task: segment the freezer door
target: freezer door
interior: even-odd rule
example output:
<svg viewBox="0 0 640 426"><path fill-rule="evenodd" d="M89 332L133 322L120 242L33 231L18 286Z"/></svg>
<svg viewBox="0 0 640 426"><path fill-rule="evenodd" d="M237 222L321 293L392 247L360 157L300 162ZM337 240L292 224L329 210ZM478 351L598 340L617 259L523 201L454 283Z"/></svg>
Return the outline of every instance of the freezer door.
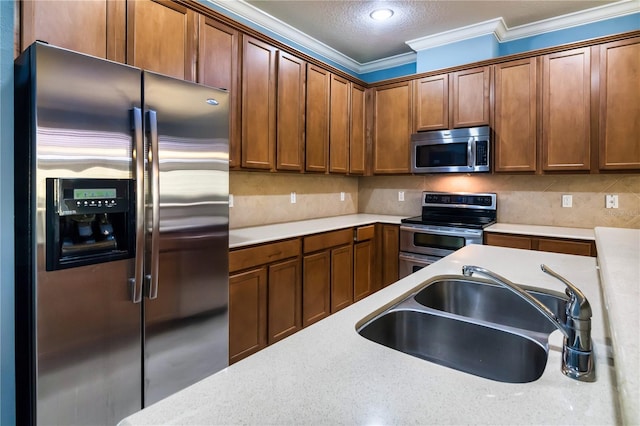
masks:
<svg viewBox="0 0 640 426"><path fill-rule="evenodd" d="M128 282L134 261L127 259L53 271L46 271L46 242L51 236L46 233L46 178L95 178L132 179L132 137L129 112L135 105L140 106L140 70L42 44L35 44L16 63L16 95L20 100L16 109L16 354L17 424L63 424L67 425L114 424L141 408L141 307L130 302Z"/></svg>
<svg viewBox="0 0 640 426"><path fill-rule="evenodd" d="M145 72L143 76L144 92L145 135L149 152L147 211L148 236L146 270L146 296L144 300L144 402L147 406L228 366L228 105L228 92Z"/></svg>

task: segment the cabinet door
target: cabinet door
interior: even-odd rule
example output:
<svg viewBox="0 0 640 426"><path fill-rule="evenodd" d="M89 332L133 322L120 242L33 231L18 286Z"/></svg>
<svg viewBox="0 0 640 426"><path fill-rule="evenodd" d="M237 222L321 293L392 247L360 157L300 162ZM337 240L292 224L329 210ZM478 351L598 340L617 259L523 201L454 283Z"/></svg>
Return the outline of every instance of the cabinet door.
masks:
<svg viewBox="0 0 640 426"><path fill-rule="evenodd" d="M369 240L354 244L354 257L353 298L355 302L369 295L374 292L374 275L373 271L375 255L373 240Z"/></svg>
<svg viewBox="0 0 640 426"><path fill-rule="evenodd" d="M326 70L314 65L308 64L307 73L307 82L306 89L307 93L306 110L306 149L305 170L313 172L327 172L329 129L329 99L330 73Z"/></svg>
<svg viewBox="0 0 640 426"><path fill-rule="evenodd" d="M490 67L483 67L460 71L451 74L452 82L452 87L450 99L452 111L452 121L451 126L454 128L476 126L489 124L489 115L490 107L489 100L490 78Z"/></svg>
<svg viewBox="0 0 640 426"><path fill-rule="evenodd" d="M241 164L243 168L265 169L269 170L273 169L274 163L276 128L276 120L275 116L276 104L275 70L276 58L276 48L263 42L248 36L243 36L242 93L242 141Z"/></svg>
<svg viewBox="0 0 640 426"><path fill-rule="evenodd" d="M537 156L536 85L536 59L532 58L495 65L495 111L494 122L495 144L495 172L530 172L536 170Z"/></svg>
<svg viewBox="0 0 640 426"><path fill-rule="evenodd" d="M374 139L373 143L374 155L374 173L380 174L403 173L410 173L410 139L412 131L411 108L412 93L410 81L375 87L374 92Z"/></svg>
<svg viewBox="0 0 640 426"><path fill-rule="evenodd" d="M127 2L127 63L131 65L184 80L195 81L196 75L195 71L196 57L195 45L196 27L196 14L182 5L168 1L158 0L140 0Z"/></svg>
<svg viewBox="0 0 640 426"><path fill-rule="evenodd" d="M239 58L239 35L238 31L208 17L200 16L198 58L198 82L208 86L222 88L228 90L230 94L230 101L229 118L230 122L229 147L229 167L240 167L240 150L241 146L240 135L240 121L239 72L238 66Z"/></svg>
<svg viewBox="0 0 640 426"><path fill-rule="evenodd" d="M365 173L366 169L366 119L365 96L365 88L351 83L351 105L350 128L349 161L349 173L361 175Z"/></svg>
<svg viewBox="0 0 640 426"><path fill-rule="evenodd" d="M443 74L419 79L415 82L414 107L414 131L423 131L445 129L449 128L449 74Z"/></svg>
<svg viewBox="0 0 640 426"><path fill-rule="evenodd" d="M547 171L560 170L589 170L591 166L591 122L590 113L591 91L591 71L590 48L584 48L547 55L543 57L542 93L542 168Z"/></svg>
<svg viewBox="0 0 640 426"><path fill-rule="evenodd" d="M380 242L378 247L380 270L380 288L384 287L397 281L399 277L399 272L398 268L399 260L399 226L395 225L384 225L379 225L380 233L376 240Z"/></svg>
<svg viewBox="0 0 640 426"><path fill-rule="evenodd" d="M274 264L269 265L268 280L268 344L274 343L294 333L302 328L301 303L301 271L299 258L297 258Z"/></svg>
<svg viewBox="0 0 640 426"><path fill-rule="evenodd" d="M231 275L229 281L229 363L231 364L264 348L267 344L267 267L263 267L253 270Z"/></svg>
<svg viewBox="0 0 640 426"><path fill-rule="evenodd" d="M330 85L330 106L329 161L329 171L333 173L347 173L349 169L349 136L350 84L347 80L332 74Z"/></svg>
<svg viewBox="0 0 640 426"><path fill-rule="evenodd" d="M44 1L27 0L20 2L22 8L20 29L21 33L21 52L38 39L50 44L99 57L121 62L125 61L126 10L124 1L97 0L93 1Z"/></svg>
<svg viewBox="0 0 640 426"><path fill-rule="evenodd" d="M351 244L342 247L331 249L331 314L350 305L353 301L353 266L352 268L353 249Z"/></svg>
<svg viewBox="0 0 640 426"><path fill-rule="evenodd" d="M303 261L303 305L302 309L303 321L303 327L310 325L329 315L330 313L330 276L331 264L330 251L326 250L321 252L304 256Z"/></svg>
<svg viewBox="0 0 640 426"><path fill-rule="evenodd" d="M302 170L304 151L304 131L305 89L306 63L300 59L286 53L279 51L277 57L278 61L277 72L278 77L277 86L277 116L276 165L277 170Z"/></svg>
<svg viewBox="0 0 640 426"><path fill-rule="evenodd" d="M607 170L621 170L640 169L640 143L638 142L640 133L640 38L635 38L600 45L600 52L599 71L600 77L599 94L600 98L599 107L599 161L600 169Z"/></svg>

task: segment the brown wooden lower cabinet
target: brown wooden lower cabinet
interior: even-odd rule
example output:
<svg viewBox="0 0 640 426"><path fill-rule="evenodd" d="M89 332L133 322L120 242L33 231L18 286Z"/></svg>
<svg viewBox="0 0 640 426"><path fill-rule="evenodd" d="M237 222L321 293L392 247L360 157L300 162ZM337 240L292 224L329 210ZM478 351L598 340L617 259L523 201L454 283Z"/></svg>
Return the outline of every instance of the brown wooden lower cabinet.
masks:
<svg viewBox="0 0 640 426"><path fill-rule="evenodd" d="M303 327L310 325L326 317L330 314L330 269L331 259L329 250L304 256L303 261Z"/></svg>
<svg viewBox="0 0 640 426"><path fill-rule="evenodd" d="M234 363L256 352L270 344L274 343L294 333L302 328L302 318L300 241L296 239L288 240L231 251L229 257L230 270L229 287L229 364Z"/></svg>
<svg viewBox="0 0 640 426"><path fill-rule="evenodd" d="M349 244L331 250L331 313L334 313L348 306L353 303L353 245Z"/></svg>
<svg viewBox="0 0 640 426"><path fill-rule="evenodd" d="M508 234L485 232L484 236L485 244L496 246L525 249L576 255L590 256L595 257L596 253L595 242L591 241L559 238L531 236L527 235Z"/></svg>
<svg viewBox="0 0 640 426"><path fill-rule="evenodd" d="M354 263L353 292L353 301L356 302L373 293L375 284L374 276L375 254L375 247L373 239L354 244L354 251L353 255Z"/></svg>
<svg viewBox="0 0 640 426"><path fill-rule="evenodd" d="M229 364L234 363L258 351L267 346L267 266L231 275L229 282Z"/></svg>
<svg viewBox="0 0 640 426"><path fill-rule="evenodd" d="M230 278L229 283L229 363L232 364L334 313L371 294L381 288L398 280L399 225L376 224L334 231L231 250L229 257Z"/></svg>
<svg viewBox="0 0 640 426"><path fill-rule="evenodd" d="M379 243L377 245L376 255L378 259L377 263L379 270L378 272L379 280L378 288L382 288L397 281L399 277L398 263L399 249L399 226L390 224L378 224L376 231L377 234L376 239Z"/></svg>

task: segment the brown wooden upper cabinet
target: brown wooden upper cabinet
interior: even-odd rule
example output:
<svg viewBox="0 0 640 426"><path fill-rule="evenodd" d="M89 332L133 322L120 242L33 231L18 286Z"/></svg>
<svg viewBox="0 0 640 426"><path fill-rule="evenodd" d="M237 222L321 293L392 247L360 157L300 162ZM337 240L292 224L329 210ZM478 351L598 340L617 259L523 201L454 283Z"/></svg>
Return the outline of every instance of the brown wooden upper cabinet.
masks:
<svg viewBox="0 0 640 426"><path fill-rule="evenodd" d="M476 126L489 124L490 116L489 91L490 89L490 74L491 68L486 66L451 73L451 92L449 105L451 109L451 128L456 128Z"/></svg>
<svg viewBox="0 0 640 426"><path fill-rule="evenodd" d="M328 168L327 164L328 160L329 138L329 119L330 103L329 99L330 89L330 73L325 69L308 63L307 68L306 97L306 137L305 170L311 172L326 172Z"/></svg>
<svg viewBox="0 0 640 426"><path fill-rule="evenodd" d="M412 131L412 81L407 81L374 87L373 97L374 129L373 140L373 172L379 174L410 173L410 139Z"/></svg>
<svg viewBox="0 0 640 426"><path fill-rule="evenodd" d="M349 144L350 128L349 124L350 106L350 82L343 78L332 74L330 84L330 120L329 143L329 171L332 173L342 173L346 174L349 170Z"/></svg>
<svg viewBox="0 0 640 426"><path fill-rule="evenodd" d="M542 61L542 170L547 171L591 170L591 62L590 47L544 55Z"/></svg>
<svg viewBox="0 0 640 426"><path fill-rule="evenodd" d="M241 145L240 136L240 98L238 94L240 86L239 61L239 48L240 36L238 31L226 25L207 17L200 15L199 20L198 69L198 82L212 87L224 88L230 92L229 127L230 132L229 137L230 144L229 149L229 166L233 168L240 166L240 149Z"/></svg>
<svg viewBox="0 0 640 426"><path fill-rule="evenodd" d="M367 158L366 151L366 110L365 103L366 97L364 88L358 85L351 83L351 104L350 127L349 162L349 174L363 175L366 171Z"/></svg>
<svg viewBox="0 0 640 426"><path fill-rule="evenodd" d="M276 48L268 44L247 35L242 35L242 133L241 164L243 168L272 170L274 166L276 131Z"/></svg>
<svg viewBox="0 0 640 426"><path fill-rule="evenodd" d="M530 58L495 65L495 81L494 88L495 92L494 119L494 171L499 172L535 172L537 164L537 127L536 58Z"/></svg>
<svg viewBox="0 0 640 426"><path fill-rule="evenodd" d="M21 43L20 50L23 51L36 40L41 40L53 45L103 58L121 62L125 62L126 18L126 4L122 1L97 0L93 1L74 1L62 2L27 0L23 0L21 22Z"/></svg>
<svg viewBox="0 0 640 426"><path fill-rule="evenodd" d="M131 65L177 78L190 81L196 81L196 48L195 43L197 14L184 6L173 2L160 0L139 0L127 2L127 43L126 62Z"/></svg>
<svg viewBox="0 0 640 426"><path fill-rule="evenodd" d="M490 84L490 67L480 67L456 72L425 77L415 80L414 91L414 103L413 107L414 131L423 131L467 127L489 124L490 114L489 96Z"/></svg>
<svg viewBox="0 0 640 426"><path fill-rule="evenodd" d="M599 140L600 144L599 153L599 165L601 170L623 170L640 169L640 37L603 44L599 48Z"/></svg>
<svg viewBox="0 0 640 426"><path fill-rule="evenodd" d="M415 131L424 131L445 129L449 129L449 73L422 78L415 81L414 88L415 92L414 97L414 119Z"/></svg>
<svg viewBox="0 0 640 426"><path fill-rule="evenodd" d="M276 118L277 122L276 157L276 169L281 170L287 170L302 171L304 159L304 139L305 131L304 127L306 62L296 57L278 50L277 59L277 109Z"/></svg>

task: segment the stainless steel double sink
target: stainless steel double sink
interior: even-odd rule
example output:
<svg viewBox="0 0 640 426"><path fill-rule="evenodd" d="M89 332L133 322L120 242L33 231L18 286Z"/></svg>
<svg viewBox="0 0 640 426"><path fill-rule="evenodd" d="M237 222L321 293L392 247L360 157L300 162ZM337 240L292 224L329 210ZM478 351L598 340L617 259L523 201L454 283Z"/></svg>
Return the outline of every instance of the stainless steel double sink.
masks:
<svg viewBox="0 0 640 426"><path fill-rule="evenodd" d="M407 354L470 374L502 382L523 383L537 380L543 373L547 363L548 353L548 336L557 329L548 319L521 298L508 290L490 283L480 278L448 275L433 277L416 291L359 326L357 330L360 335L372 341ZM566 318L566 305L568 298L562 293L521 286L537 298L562 320Z"/></svg>

